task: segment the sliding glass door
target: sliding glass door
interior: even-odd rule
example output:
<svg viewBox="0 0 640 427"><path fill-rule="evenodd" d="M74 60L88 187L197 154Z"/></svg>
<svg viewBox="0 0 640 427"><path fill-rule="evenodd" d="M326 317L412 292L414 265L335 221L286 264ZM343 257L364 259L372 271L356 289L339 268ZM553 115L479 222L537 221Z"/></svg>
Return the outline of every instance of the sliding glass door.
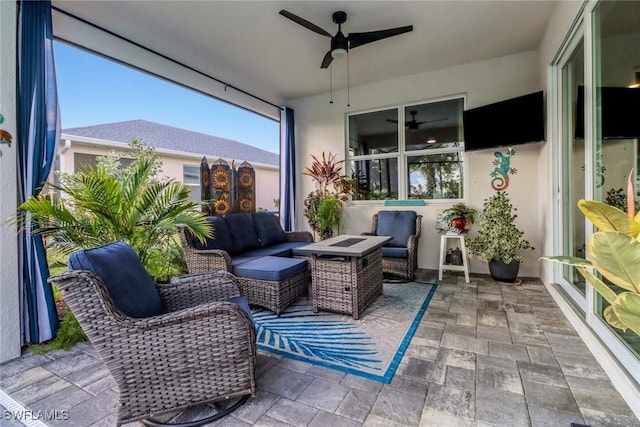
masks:
<svg viewBox="0 0 640 427"><path fill-rule="evenodd" d="M626 211L627 182L629 178L633 186L632 192L638 201L640 135L640 2L616 1L587 2L584 13L556 59L553 69L554 130L558 144L554 148L557 171L556 179L557 191L556 215L558 234L556 249L558 254L587 257L585 246L594 230L593 226L577 208L576 203L582 198L602 201ZM571 267L556 266L555 278L570 299L582 312L585 322L640 383L640 337L632 332L613 328L602 317L607 302Z"/></svg>

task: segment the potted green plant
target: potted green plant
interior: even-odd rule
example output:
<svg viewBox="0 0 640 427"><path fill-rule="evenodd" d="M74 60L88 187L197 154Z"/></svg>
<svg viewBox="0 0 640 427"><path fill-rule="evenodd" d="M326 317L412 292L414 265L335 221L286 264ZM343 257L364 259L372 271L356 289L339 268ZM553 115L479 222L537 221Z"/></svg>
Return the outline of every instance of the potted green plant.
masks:
<svg viewBox="0 0 640 427"><path fill-rule="evenodd" d="M524 250L530 250L534 249L528 240L523 239L524 233L514 224L517 216L514 212L516 210L508 199L507 193L499 191L491 197L485 200L480 218L480 229L476 237L471 237L464 239L469 252L488 262L491 275L494 280L512 283L516 281L520 263L524 261L524 257L517 252Z"/></svg>
<svg viewBox="0 0 640 427"><path fill-rule="evenodd" d="M464 203L458 203L442 211L439 217L448 224L457 229L462 230L468 229L468 227L475 222L475 215L477 214L477 210Z"/></svg>
<svg viewBox="0 0 640 427"><path fill-rule="evenodd" d="M339 229L343 204L353 192L353 182L342 173L342 164L344 160L336 161L336 154L322 152L321 158L312 155L313 162L310 167L305 168L303 174L312 177L317 188L308 194L304 201L305 208L304 213L312 230L318 233L321 239L332 237L334 228Z"/></svg>
<svg viewBox="0 0 640 427"><path fill-rule="evenodd" d="M628 195L627 213L613 206L593 200L579 200L578 206L585 216L597 227L598 231L592 234L587 245L587 253L589 260L568 256L548 256L540 258L572 266L586 279L608 304L603 313L606 320L611 326L623 330L630 329L636 334L640 335L640 243L637 239L640 234L640 212L634 216L633 189L629 188ZM592 268L602 275L602 280L591 272Z"/></svg>

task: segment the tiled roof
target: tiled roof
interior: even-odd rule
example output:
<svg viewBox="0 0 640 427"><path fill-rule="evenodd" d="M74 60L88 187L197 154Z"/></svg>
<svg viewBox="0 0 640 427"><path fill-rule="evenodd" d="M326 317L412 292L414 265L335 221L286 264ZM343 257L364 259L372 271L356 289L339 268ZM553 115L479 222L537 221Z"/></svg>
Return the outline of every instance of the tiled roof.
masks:
<svg viewBox="0 0 640 427"><path fill-rule="evenodd" d="M206 156L209 162L222 158L235 160L240 162L245 161L277 166L279 162L279 155L274 153L251 146L237 141L147 121L143 120L132 120L120 122L89 126L63 129L62 133L69 136L77 136L124 143L128 143L134 138L140 139L146 144L153 147L199 154Z"/></svg>

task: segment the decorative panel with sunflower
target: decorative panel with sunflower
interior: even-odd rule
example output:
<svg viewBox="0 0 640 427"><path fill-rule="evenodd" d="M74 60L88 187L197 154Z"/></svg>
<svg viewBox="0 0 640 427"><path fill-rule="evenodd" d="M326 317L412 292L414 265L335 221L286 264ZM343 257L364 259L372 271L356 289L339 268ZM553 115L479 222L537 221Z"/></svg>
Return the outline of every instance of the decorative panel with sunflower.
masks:
<svg viewBox="0 0 640 427"><path fill-rule="evenodd" d="M255 172L250 163L246 162L241 163L236 172L237 182L238 212L255 212Z"/></svg>
<svg viewBox="0 0 640 427"><path fill-rule="evenodd" d="M223 215L232 212L232 192L233 170L225 160L219 159L212 164L210 174L211 178L212 208L212 215Z"/></svg>

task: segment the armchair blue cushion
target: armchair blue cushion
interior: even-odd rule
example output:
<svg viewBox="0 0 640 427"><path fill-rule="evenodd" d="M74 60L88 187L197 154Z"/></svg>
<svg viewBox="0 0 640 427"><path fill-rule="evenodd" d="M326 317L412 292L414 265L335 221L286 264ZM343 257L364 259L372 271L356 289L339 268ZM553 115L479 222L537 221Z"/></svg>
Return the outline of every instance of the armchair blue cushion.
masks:
<svg viewBox="0 0 640 427"><path fill-rule="evenodd" d="M207 216L207 221L212 225L214 237L212 238L207 238L204 244L194 237L187 231L188 235L191 240L191 243L194 248L200 250L212 249L223 250L230 254L236 253L235 251L231 233L224 217L218 216Z"/></svg>
<svg viewBox="0 0 640 427"><path fill-rule="evenodd" d="M254 224L260 243L263 248L288 241L286 235L275 215L269 212L257 212L253 214Z"/></svg>
<svg viewBox="0 0 640 427"><path fill-rule="evenodd" d="M116 306L129 317L140 318L155 316L162 313L162 303L154 282L145 269L136 253L126 242L115 242L100 247L73 252L68 259L69 270L86 270L94 273L103 280Z"/></svg>
<svg viewBox="0 0 640 427"><path fill-rule="evenodd" d="M241 253L251 249L256 249L261 247L255 229L252 213L236 213L226 215L225 218L233 241L233 245L236 253Z"/></svg>
<svg viewBox="0 0 640 427"><path fill-rule="evenodd" d="M416 234L416 221L417 215L415 211L379 211L376 234L382 236L393 236L392 240L388 242L385 246L392 247L407 247L407 243L410 236Z"/></svg>

